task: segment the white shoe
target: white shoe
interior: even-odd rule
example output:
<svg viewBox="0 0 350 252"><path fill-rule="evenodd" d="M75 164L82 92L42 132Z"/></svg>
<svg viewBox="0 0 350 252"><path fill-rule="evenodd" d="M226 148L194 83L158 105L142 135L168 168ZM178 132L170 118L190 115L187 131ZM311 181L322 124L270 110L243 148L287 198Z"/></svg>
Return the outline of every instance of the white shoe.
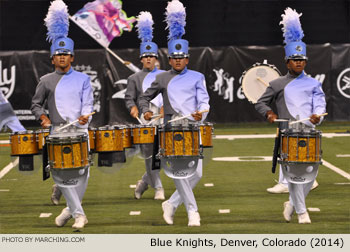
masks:
<svg viewBox="0 0 350 252"><path fill-rule="evenodd" d="M56 226L61 227L63 227L72 217L72 215L70 213L68 208L64 208L61 213L61 214L56 217L55 222Z"/></svg>
<svg viewBox="0 0 350 252"><path fill-rule="evenodd" d="M307 211L305 213L301 214L298 215L298 220L299 224L310 224L311 222L311 220Z"/></svg>
<svg viewBox="0 0 350 252"><path fill-rule="evenodd" d="M311 188L311 190L312 190L318 187L319 185L317 181L315 180Z"/></svg>
<svg viewBox="0 0 350 252"><path fill-rule="evenodd" d="M285 222L289 222L291 221L294 210L294 207L289 203L291 202L287 201L282 205L284 205L284 209L283 213L284 219L287 221Z"/></svg>
<svg viewBox="0 0 350 252"><path fill-rule="evenodd" d="M157 200L165 200L164 189L165 188L156 188L155 190L155 194L154 199Z"/></svg>
<svg viewBox="0 0 350 252"><path fill-rule="evenodd" d="M72 226L72 228L79 229L85 228L84 227L88 222L88 220L86 216L84 215L78 214L75 219L75 223Z"/></svg>
<svg viewBox="0 0 350 252"><path fill-rule="evenodd" d="M289 192L288 188L289 187L283 184L280 183L276 184L276 185L272 187L267 189L267 192L271 193L276 194L288 193Z"/></svg>
<svg viewBox="0 0 350 252"><path fill-rule="evenodd" d="M54 205L58 205L61 197L62 193L56 184L55 183L52 187L52 191L51 200Z"/></svg>
<svg viewBox="0 0 350 252"><path fill-rule="evenodd" d="M135 192L134 190L134 195L135 199L140 199L142 195L148 188L148 184L141 180L139 180L136 185Z"/></svg>
<svg viewBox="0 0 350 252"><path fill-rule="evenodd" d="M198 212L190 211L188 214L188 220L189 218L188 226L200 226L200 216Z"/></svg>
<svg viewBox="0 0 350 252"><path fill-rule="evenodd" d="M164 201L162 204L163 214L163 218L167 224L172 225L173 225L173 219L176 209L176 208L167 201Z"/></svg>

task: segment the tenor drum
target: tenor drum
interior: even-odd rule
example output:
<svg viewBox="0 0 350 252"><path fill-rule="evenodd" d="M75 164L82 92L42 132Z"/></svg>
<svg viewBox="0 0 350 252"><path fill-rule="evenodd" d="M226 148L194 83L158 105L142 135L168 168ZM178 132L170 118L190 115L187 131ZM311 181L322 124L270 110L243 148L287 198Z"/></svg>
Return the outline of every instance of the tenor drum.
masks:
<svg viewBox="0 0 350 252"><path fill-rule="evenodd" d="M131 148L132 146L132 128L129 126L125 125L124 127L123 125L123 147L126 148Z"/></svg>
<svg viewBox="0 0 350 252"><path fill-rule="evenodd" d="M123 129L119 126L114 125L112 126L99 127L96 131L96 152L109 152L122 151L124 150L123 143Z"/></svg>
<svg viewBox="0 0 350 252"><path fill-rule="evenodd" d="M29 155L33 155L38 154L38 145L36 135L34 131L21 131L19 132L11 133L10 137L11 151L11 155L14 156Z"/></svg>
<svg viewBox="0 0 350 252"><path fill-rule="evenodd" d="M207 123L204 123L199 125L201 136L201 140L203 148L209 148L213 147L212 140L213 132L214 128L212 123L205 122Z"/></svg>
<svg viewBox="0 0 350 252"><path fill-rule="evenodd" d="M155 131L155 127L154 126L138 125L134 125L132 129L132 135L133 143L134 145L143 144L153 144L154 142Z"/></svg>
<svg viewBox="0 0 350 252"><path fill-rule="evenodd" d="M39 151L42 151L43 147L45 144L45 140L48 135L49 135L50 131L49 129L39 129L41 130L37 130L36 132L38 147Z"/></svg>
<svg viewBox="0 0 350 252"><path fill-rule="evenodd" d="M88 128L89 138L89 143L90 151L93 152L95 151L96 139L95 141L96 137L95 138L96 134L96 128L90 127Z"/></svg>
<svg viewBox="0 0 350 252"><path fill-rule="evenodd" d="M256 63L242 74L242 89L246 97L251 103L255 104L265 91L268 86L269 86L269 82L281 76L281 74L277 68L274 65L268 64L264 63Z"/></svg>
<svg viewBox="0 0 350 252"><path fill-rule="evenodd" d="M168 125L166 126L160 126L158 131L159 133L159 153L160 157L164 158L173 158L196 157L201 157L200 146L200 136L199 129L198 125L190 125L186 126L178 125Z"/></svg>
<svg viewBox="0 0 350 252"><path fill-rule="evenodd" d="M286 129L281 131L281 136L280 155L282 163L321 163L322 154L321 145L321 132L313 129L309 131L296 131L292 129Z"/></svg>
<svg viewBox="0 0 350 252"><path fill-rule="evenodd" d="M84 168L89 165L88 144L88 135L85 133L81 133L77 132L75 133L69 132L67 133L62 133L49 135L46 139L47 146L48 150L48 154L49 164L51 168L58 169L65 169Z"/></svg>

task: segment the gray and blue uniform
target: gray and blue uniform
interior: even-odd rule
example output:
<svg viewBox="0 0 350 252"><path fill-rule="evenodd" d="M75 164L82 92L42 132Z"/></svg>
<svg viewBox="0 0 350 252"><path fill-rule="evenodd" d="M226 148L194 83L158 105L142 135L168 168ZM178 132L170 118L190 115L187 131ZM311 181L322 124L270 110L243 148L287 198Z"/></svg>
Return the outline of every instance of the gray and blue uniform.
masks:
<svg viewBox="0 0 350 252"><path fill-rule="evenodd" d="M4 125L10 128L13 132L24 131L26 130L22 125L16 116L11 105L8 101L3 94L1 90L0 91L0 131Z"/></svg>
<svg viewBox="0 0 350 252"><path fill-rule="evenodd" d="M155 80L147 90L140 98L139 104L143 113L148 112L149 110L148 103L159 94L162 94L165 119L164 117L165 123L173 116L190 114L196 111L209 110L209 96L206 89L205 79L204 75L198 72L190 70L186 67L183 71L179 72L172 69L156 76ZM185 179L173 179L177 189L172 195L168 201L172 205L176 208L184 202L187 212L194 211L195 213L198 209L192 189L196 186L202 176L202 160L199 160L196 172L189 178ZM202 120L206 119L207 113L203 113ZM192 116L188 120L195 121Z"/></svg>
<svg viewBox="0 0 350 252"><path fill-rule="evenodd" d="M152 71L146 68L141 71L129 76L127 84L127 90L125 94L125 99L126 105L129 111L130 111L133 106L137 106L139 111L142 111L138 103L140 96L150 87L152 82L155 80L156 76L165 71L154 68ZM153 188L162 188L162 184L159 173L159 170L152 170L152 163L153 145L142 147L143 154L146 158L145 161L146 171L141 180ZM149 107L154 113L158 113L163 104L162 97L163 96L159 95L153 99ZM146 122L142 115L141 119L146 125Z"/></svg>
<svg viewBox="0 0 350 252"><path fill-rule="evenodd" d="M93 91L90 82L90 77L83 73L78 72L70 68L67 73L56 71L41 77L39 84L37 86L36 91L32 99L32 104L31 109L37 120L39 120L40 116L45 113L44 106L47 103L51 122L55 128L61 124L74 121L82 115L90 114L93 110ZM52 169L52 173L54 181L62 192L66 200L70 212L75 219L77 214L85 215L81 203L83 197L88 183L89 169L69 169L66 171ZM76 123L77 132L87 132L88 124L82 125Z"/></svg>
<svg viewBox="0 0 350 252"><path fill-rule="evenodd" d="M267 111L272 110L271 103L275 101L278 112L278 118L297 120L297 118L307 118L314 114L323 114L326 110L326 106L325 95L322 89L322 85L317 80L306 75L304 71L300 75L296 76L289 73L284 76L270 82L269 86L264 93L259 99L255 106L256 109L261 115L266 116ZM301 214L306 212L305 199L313 184L314 180L305 184L297 184L289 181L288 184L290 195L290 204L293 205L297 214ZM309 121L302 122L309 128L314 128L314 125ZM292 164L295 166L305 166L305 164ZM313 164L314 169L318 169L318 164ZM280 169L280 181L282 173Z"/></svg>

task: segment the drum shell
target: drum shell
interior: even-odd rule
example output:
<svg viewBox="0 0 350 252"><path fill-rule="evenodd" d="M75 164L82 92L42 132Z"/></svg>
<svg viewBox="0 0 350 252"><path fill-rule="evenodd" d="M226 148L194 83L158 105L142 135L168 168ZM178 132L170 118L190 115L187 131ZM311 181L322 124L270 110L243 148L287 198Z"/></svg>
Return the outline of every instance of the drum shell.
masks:
<svg viewBox="0 0 350 252"><path fill-rule="evenodd" d="M112 129L102 129L98 128L96 132L96 147L95 145L96 152L107 152L118 151L122 151L124 150L123 145L123 129L116 128Z"/></svg>
<svg viewBox="0 0 350 252"><path fill-rule="evenodd" d="M305 132L294 132L287 130L281 132L281 141L280 148L281 158L281 162L290 163L320 163L322 158L321 141L321 131Z"/></svg>
<svg viewBox="0 0 350 252"><path fill-rule="evenodd" d="M42 151L43 147L45 144L45 140L48 135L49 135L50 131L47 129L40 129L42 130L37 130L36 133L38 146L38 150L41 151Z"/></svg>
<svg viewBox="0 0 350 252"><path fill-rule="evenodd" d="M183 128L176 126L178 127L168 127L159 129L159 139L160 157L174 158L195 157L200 157L200 135L198 127L188 128Z"/></svg>
<svg viewBox="0 0 350 252"><path fill-rule="evenodd" d="M89 139L89 143L90 151L93 152L95 151L96 142L95 137L96 139L96 128L90 128L88 129Z"/></svg>
<svg viewBox="0 0 350 252"><path fill-rule="evenodd" d="M126 148L131 148L132 146L133 141L132 140L132 129L129 127L125 127L123 130L123 147Z"/></svg>
<svg viewBox="0 0 350 252"><path fill-rule="evenodd" d="M151 126L138 126L132 128L132 140L134 145L143 144L153 144L154 142L155 131L155 127Z"/></svg>
<svg viewBox="0 0 350 252"><path fill-rule="evenodd" d="M75 136L62 136L49 135L46 140L48 152L48 156L50 167L56 169L78 169L87 167L89 164L88 143L88 139L87 134L83 134Z"/></svg>
<svg viewBox="0 0 350 252"><path fill-rule="evenodd" d="M201 143L204 149L205 148L209 148L213 147L212 141L213 131L213 124L209 123L204 123L206 124L201 124L199 125L200 129L201 137Z"/></svg>
<svg viewBox="0 0 350 252"><path fill-rule="evenodd" d="M13 156L28 155L38 154L38 146L35 132L31 131L22 131L24 132L19 132L13 133L10 135L11 151L11 155Z"/></svg>

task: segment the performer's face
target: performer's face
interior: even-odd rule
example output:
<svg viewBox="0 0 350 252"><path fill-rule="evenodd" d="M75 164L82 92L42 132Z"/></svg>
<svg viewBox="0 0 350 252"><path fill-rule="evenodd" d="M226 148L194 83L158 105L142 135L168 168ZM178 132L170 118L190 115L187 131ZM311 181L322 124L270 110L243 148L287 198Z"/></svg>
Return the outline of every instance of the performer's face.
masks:
<svg viewBox="0 0 350 252"><path fill-rule="evenodd" d="M157 62L157 58L153 56L146 56L144 57L141 58L142 65L143 63L143 68L146 68L150 70L153 70L155 66L156 60Z"/></svg>
<svg viewBox="0 0 350 252"><path fill-rule="evenodd" d="M54 55L52 58L52 64L55 65L55 68L60 70L64 72L66 72L70 69L71 65L71 64L74 60L74 56L67 54L57 54L59 55Z"/></svg>
<svg viewBox="0 0 350 252"><path fill-rule="evenodd" d="M294 74L295 74L299 75L304 69L306 65L306 60L299 59L295 60L292 59L288 60L287 65L288 70Z"/></svg>
<svg viewBox="0 0 350 252"><path fill-rule="evenodd" d="M177 71L181 71L186 67L189 62L189 58L171 58L169 59L169 63L173 68L173 69Z"/></svg>

